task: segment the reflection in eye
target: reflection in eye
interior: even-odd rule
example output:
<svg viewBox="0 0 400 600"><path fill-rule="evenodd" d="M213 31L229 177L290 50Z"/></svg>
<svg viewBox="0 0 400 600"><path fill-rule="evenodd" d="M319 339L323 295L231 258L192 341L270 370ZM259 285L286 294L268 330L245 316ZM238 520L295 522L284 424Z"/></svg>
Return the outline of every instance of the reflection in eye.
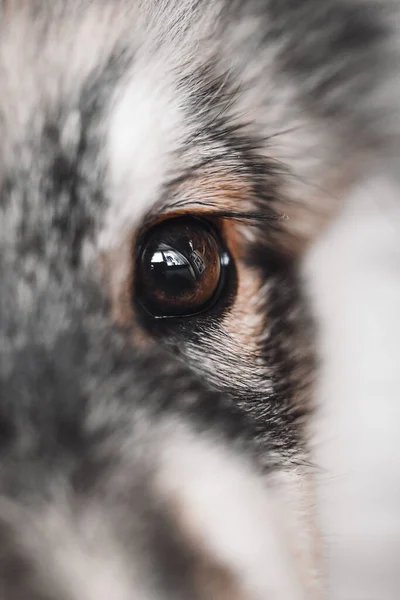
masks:
<svg viewBox="0 0 400 600"><path fill-rule="evenodd" d="M163 253L158 251L156 252L155 252L151 259L151 262L154 263L160 263L164 262L165 259Z"/></svg>
<svg viewBox="0 0 400 600"><path fill-rule="evenodd" d="M191 258L193 266L196 268L198 275L200 275L204 272L205 268L205 265L200 255L195 251L192 252Z"/></svg>
<svg viewBox="0 0 400 600"><path fill-rule="evenodd" d="M180 252L171 248L159 251L156 251L150 260L150 268L153 270L157 268L162 264L166 275L176 275L179 271L179 269L172 270L172 267L182 267L182 272L186 271L186 272L190 273L193 278L198 279L205 270L206 266L202 258L198 252L193 251L189 257L187 258Z"/></svg>
<svg viewBox="0 0 400 600"><path fill-rule="evenodd" d="M160 252L164 262L170 266L174 266L185 265L187 262L183 255L181 254L177 251L171 248L170 248Z"/></svg>
<svg viewBox="0 0 400 600"><path fill-rule="evenodd" d="M216 230L205 221L193 217L169 220L151 230L138 256L136 293L141 306L154 317L181 316L198 313L206 309L214 299L220 285L223 268L229 265L230 259L229 255L222 245Z"/></svg>

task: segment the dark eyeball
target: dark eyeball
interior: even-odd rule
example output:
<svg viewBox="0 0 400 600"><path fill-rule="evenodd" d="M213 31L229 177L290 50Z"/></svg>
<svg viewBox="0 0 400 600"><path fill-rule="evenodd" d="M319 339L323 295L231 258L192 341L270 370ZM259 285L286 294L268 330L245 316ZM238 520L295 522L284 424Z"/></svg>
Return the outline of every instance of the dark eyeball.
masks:
<svg viewBox="0 0 400 600"><path fill-rule="evenodd" d="M196 217L180 217L165 221L151 229L146 235L138 250L136 270L136 298L141 305L152 317L173 317L195 315L209 308L218 298L223 286L225 271L230 262L230 257L216 229L208 222Z"/></svg>

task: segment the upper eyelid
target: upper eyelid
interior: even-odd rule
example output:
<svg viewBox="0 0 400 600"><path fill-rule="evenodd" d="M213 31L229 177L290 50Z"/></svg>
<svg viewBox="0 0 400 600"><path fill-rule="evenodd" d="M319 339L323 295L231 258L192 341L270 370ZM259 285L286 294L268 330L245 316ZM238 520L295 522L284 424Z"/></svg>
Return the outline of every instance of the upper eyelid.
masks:
<svg viewBox="0 0 400 600"><path fill-rule="evenodd" d="M196 202L191 207L190 200L187 204L183 204L182 208L177 211L175 206L168 207L155 214L147 216L143 223L146 228L151 227L153 223L162 220L172 219L177 216L192 215L207 218L236 221L251 226L256 226L262 223L270 221L283 221L289 219L286 214L277 215L272 213L268 214L263 214L255 212L237 211L225 211L212 207L211 203L202 203ZM207 210L198 211L199 206Z"/></svg>

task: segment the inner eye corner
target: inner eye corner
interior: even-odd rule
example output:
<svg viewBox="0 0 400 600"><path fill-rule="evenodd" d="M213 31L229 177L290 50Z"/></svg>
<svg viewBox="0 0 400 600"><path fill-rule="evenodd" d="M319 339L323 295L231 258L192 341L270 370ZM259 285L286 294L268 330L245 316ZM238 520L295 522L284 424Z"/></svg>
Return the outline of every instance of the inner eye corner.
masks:
<svg viewBox="0 0 400 600"><path fill-rule="evenodd" d="M216 218L201 214L166 214L148 223L136 238L134 255L135 265L135 280L133 293L133 300L145 316L155 319L169 319L196 316L214 307L224 294L229 282L229 272L232 267L232 258L225 240L223 228Z"/></svg>

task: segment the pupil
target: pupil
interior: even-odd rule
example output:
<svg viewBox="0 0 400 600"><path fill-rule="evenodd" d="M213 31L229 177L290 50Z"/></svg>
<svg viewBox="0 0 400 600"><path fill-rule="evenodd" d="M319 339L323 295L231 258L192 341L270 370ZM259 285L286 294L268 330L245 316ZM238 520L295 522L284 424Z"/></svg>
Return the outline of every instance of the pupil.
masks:
<svg viewBox="0 0 400 600"><path fill-rule="evenodd" d="M209 224L195 218L179 218L165 222L152 230L145 243L139 260L137 278L137 294L140 302L147 312L157 317L190 315L195 314L206 308L212 300L219 286L221 277L221 261L228 254L221 247L217 234Z"/></svg>

